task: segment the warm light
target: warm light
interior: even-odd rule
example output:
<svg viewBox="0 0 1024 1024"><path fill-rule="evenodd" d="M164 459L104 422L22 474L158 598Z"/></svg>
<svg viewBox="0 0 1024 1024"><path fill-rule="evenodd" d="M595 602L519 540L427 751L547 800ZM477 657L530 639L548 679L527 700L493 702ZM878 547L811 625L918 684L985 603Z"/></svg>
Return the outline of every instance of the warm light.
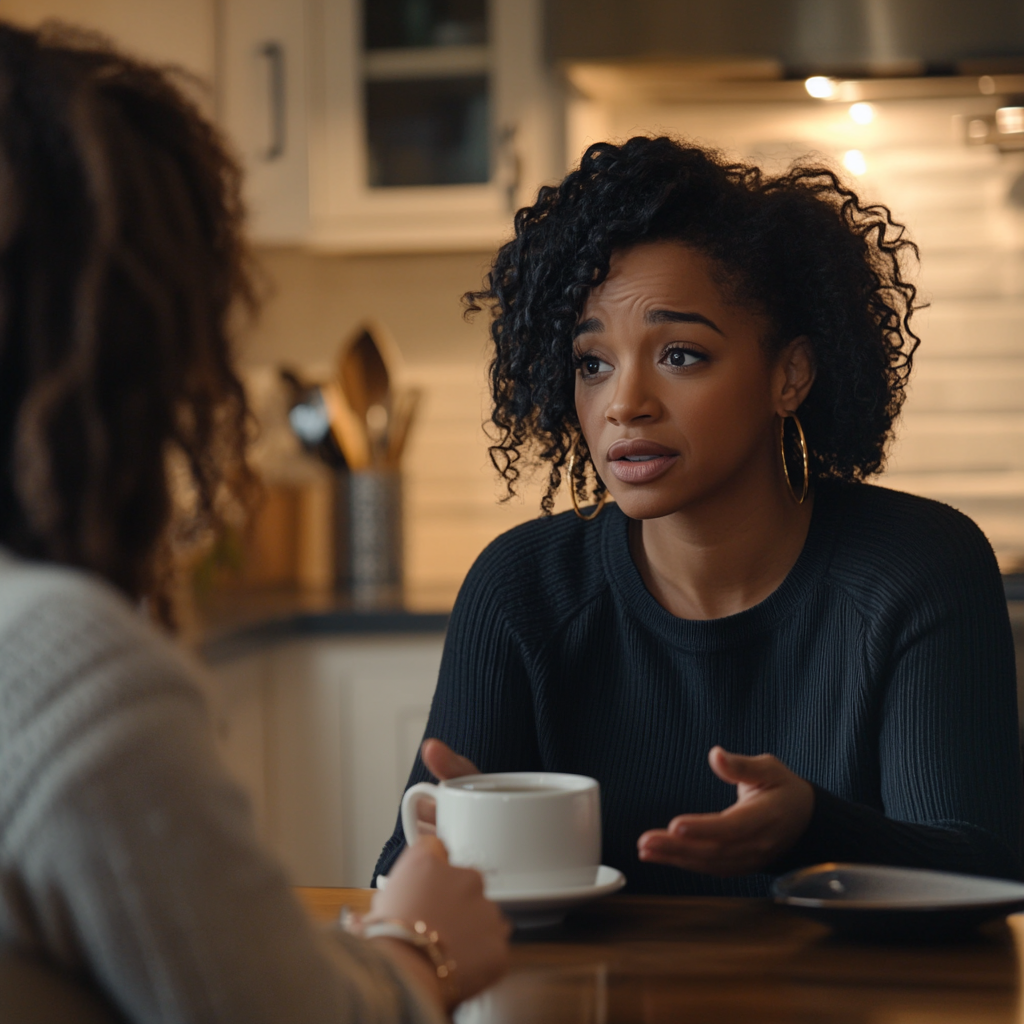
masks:
<svg viewBox="0 0 1024 1024"><path fill-rule="evenodd" d="M849 172L855 175L863 175L866 171L866 161L863 153L859 150L848 150L843 157L843 164Z"/></svg>
<svg viewBox="0 0 1024 1024"><path fill-rule="evenodd" d="M856 123L860 125L865 125L869 124L873 121L875 114L874 108L870 103L862 102L858 102L851 105L848 112L851 119Z"/></svg>
<svg viewBox="0 0 1024 1024"><path fill-rule="evenodd" d="M1005 134L1015 134L1024 132L1024 107L1017 106L1000 107L996 112L996 122L999 132Z"/></svg>
<svg viewBox="0 0 1024 1024"><path fill-rule="evenodd" d="M835 89L835 83L829 78L822 76L815 76L808 78L805 82L805 88L807 92L811 97L821 99L827 99L834 95Z"/></svg>
<svg viewBox="0 0 1024 1024"><path fill-rule="evenodd" d="M989 125L984 119L974 118L969 121L967 128L967 133L969 138L975 140L986 140L989 133Z"/></svg>

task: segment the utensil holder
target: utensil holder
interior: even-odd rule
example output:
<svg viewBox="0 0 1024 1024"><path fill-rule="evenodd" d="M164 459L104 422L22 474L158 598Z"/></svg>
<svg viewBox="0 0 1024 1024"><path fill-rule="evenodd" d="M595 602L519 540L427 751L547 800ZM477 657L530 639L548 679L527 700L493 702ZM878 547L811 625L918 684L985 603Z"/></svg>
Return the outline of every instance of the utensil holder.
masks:
<svg viewBox="0 0 1024 1024"><path fill-rule="evenodd" d="M396 470L368 469L337 474L335 501L335 569L336 589L349 594L354 607L364 609L400 608L403 602L403 519L401 474Z"/></svg>

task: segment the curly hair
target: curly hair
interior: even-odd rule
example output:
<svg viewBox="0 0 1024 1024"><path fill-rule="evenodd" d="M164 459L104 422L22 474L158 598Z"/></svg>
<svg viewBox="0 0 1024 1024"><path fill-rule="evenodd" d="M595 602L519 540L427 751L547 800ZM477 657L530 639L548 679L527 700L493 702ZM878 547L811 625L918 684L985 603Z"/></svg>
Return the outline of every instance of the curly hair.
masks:
<svg viewBox="0 0 1024 1024"><path fill-rule="evenodd" d="M224 507L247 498L254 480L243 455L249 427L245 396L229 354L228 317L237 299L252 304L253 294L241 232L240 172L210 125L173 82L171 74L116 54L102 39L56 25L32 33L0 25L0 543L21 556L94 570L134 599L149 598L158 619L171 620L166 576L171 522L197 529L219 525ZM174 517L184 495L188 514Z"/></svg>
<svg viewBox="0 0 1024 1024"><path fill-rule="evenodd" d="M665 137L633 137L621 145L602 143L589 146L578 167L556 187L541 187L535 204L516 212L514 238L499 249L482 290L465 294L467 316L489 305L494 356L490 368L494 436L489 455L512 497L523 465L546 463L550 468L541 510L550 515L568 455L578 445L572 483L584 493L589 459L575 409L572 336L588 293L608 276L612 253L639 243L674 239L703 252L731 298L767 316L771 329L764 342L772 355L796 336L808 336L817 376L799 412L809 441L811 479L861 480L880 470L903 399L918 339L909 326L917 290L903 275L905 260L919 252L885 206L865 203L827 167L801 163L775 177L750 164L728 162L720 153ZM595 499L606 489L599 478L593 486Z"/></svg>

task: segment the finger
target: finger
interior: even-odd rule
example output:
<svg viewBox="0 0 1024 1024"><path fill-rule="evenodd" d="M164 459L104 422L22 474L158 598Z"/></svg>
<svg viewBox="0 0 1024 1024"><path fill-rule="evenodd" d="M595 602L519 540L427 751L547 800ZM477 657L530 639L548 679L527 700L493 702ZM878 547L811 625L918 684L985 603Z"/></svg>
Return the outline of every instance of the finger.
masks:
<svg viewBox="0 0 1024 1024"><path fill-rule="evenodd" d="M712 856L722 848L722 843L712 840L693 840L672 835L664 830L651 830L640 837L638 841L638 850L642 854L646 851L655 851L661 854L704 856Z"/></svg>
<svg viewBox="0 0 1024 1024"><path fill-rule="evenodd" d="M453 751L448 745L437 739L429 738L424 741L421 748L421 757L424 764L431 773L440 780L455 778L467 775L479 774L479 770L472 762Z"/></svg>
<svg viewBox="0 0 1024 1024"><path fill-rule="evenodd" d="M756 860L741 854L723 854L720 850L712 855L688 852L682 853L652 849L641 853L639 858L645 863L656 863L698 873L724 877L740 874L745 874L758 869L759 865Z"/></svg>
<svg viewBox="0 0 1024 1024"><path fill-rule="evenodd" d="M719 746L715 746L709 751L708 762L713 772L723 781L735 785L745 783L755 785L765 785L780 781L786 769L777 759L770 755L749 756L731 753Z"/></svg>
<svg viewBox="0 0 1024 1024"><path fill-rule="evenodd" d="M664 864L692 871L724 876L756 870L764 865L764 849L763 836L755 835L741 842L723 843L684 839L656 830L641 837L643 843L638 850L639 859L644 862Z"/></svg>
<svg viewBox="0 0 1024 1024"><path fill-rule="evenodd" d="M697 839L724 841L736 841L767 827L773 821L773 807L768 801L761 799L749 799L732 805L720 813L683 815L676 817L670 822L666 831L672 834Z"/></svg>
<svg viewBox="0 0 1024 1024"><path fill-rule="evenodd" d="M435 836L426 835L422 835L416 842L415 846L444 863L448 863L448 855L447 850L443 842Z"/></svg>

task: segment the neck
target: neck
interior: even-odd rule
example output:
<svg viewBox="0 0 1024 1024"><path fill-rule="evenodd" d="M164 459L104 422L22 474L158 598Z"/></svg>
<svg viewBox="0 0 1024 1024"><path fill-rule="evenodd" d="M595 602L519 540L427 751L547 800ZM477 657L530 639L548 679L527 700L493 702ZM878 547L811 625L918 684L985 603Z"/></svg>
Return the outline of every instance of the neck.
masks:
<svg viewBox="0 0 1024 1024"><path fill-rule="evenodd" d="M689 619L712 619L740 613L765 599L781 584L801 554L809 528L814 497L813 492L798 506L780 475L765 473L732 484L713 495L666 517L634 523L630 541L633 558L649 591L663 607L677 617Z"/></svg>

